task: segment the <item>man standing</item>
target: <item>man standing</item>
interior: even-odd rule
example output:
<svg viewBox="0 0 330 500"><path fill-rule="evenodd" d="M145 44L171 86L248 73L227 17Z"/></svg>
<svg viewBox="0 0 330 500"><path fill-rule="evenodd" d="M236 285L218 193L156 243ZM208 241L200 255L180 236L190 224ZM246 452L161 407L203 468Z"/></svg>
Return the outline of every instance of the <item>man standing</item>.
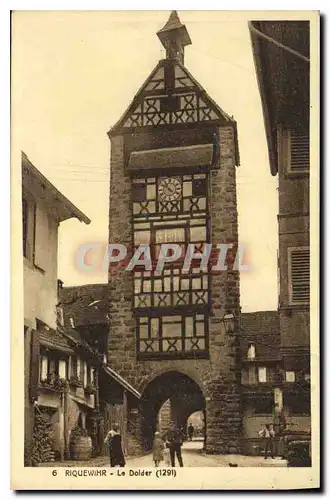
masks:
<svg viewBox="0 0 330 500"><path fill-rule="evenodd" d="M275 433L272 427L274 427L272 425L268 424L267 424L263 426L263 427L259 432L259 437L263 438L264 440L264 458L267 459L268 457L268 453L270 452L272 458L274 458L274 441Z"/></svg>
<svg viewBox="0 0 330 500"><path fill-rule="evenodd" d="M183 463L181 451L181 447L183 443L183 439L184 437L182 432L177 427L173 421L169 430L164 436L166 440L166 445L169 449L170 452L171 466L175 468L175 456L176 454L180 467L183 467Z"/></svg>
<svg viewBox="0 0 330 500"><path fill-rule="evenodd" d="M188 427L188 432L189 440L192 441L194 432L194 428L191 422Z"/></svg>

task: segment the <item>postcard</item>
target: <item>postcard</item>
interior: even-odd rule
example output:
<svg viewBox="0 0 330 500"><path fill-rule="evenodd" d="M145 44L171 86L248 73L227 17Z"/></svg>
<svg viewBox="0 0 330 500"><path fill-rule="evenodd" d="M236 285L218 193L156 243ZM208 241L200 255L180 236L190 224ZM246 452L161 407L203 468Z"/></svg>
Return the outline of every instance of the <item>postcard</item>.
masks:
<svg viewBox="0 0 330 500"><path fill-rule="evenodd" d="M12 11L11 97L12 171L12 349L11 354L12 490L267 490L320 488L319 369L319 65L319 11Z"/></svg>

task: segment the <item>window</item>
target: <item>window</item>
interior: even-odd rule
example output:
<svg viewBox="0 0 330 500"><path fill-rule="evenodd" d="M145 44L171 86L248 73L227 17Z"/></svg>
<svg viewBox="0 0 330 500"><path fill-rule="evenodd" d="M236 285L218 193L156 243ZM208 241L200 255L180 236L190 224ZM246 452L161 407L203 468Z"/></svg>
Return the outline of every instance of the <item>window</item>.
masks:
<svg viewBox="0 0 330 500"><path fill-rule="evenodd" d="M67 358L61 358L58 352L52 352L42 354L40 358L40 380L44 381L48 379L60 378L67 379L68 375L68 362Z"/></svg>
<svg viewBox="0 0 330 500"><path fill-rule="evenodd" d="M250 343L248 349L247 354L247 358L251 360L254 360L256 355L255 345L252 343Z"/></svg>
<svg viewBox="0 0 330 500"><path fill-rule="evenodd" d="M292 174L303 173L308 173L309 171L310 158L309 133L305 131L296 130L288 131L288 173Z"/></svg>
<svg viewBox="0 0 330 500"><path fill-rule="evenodd" d="M286 371L285 374L285 378L286 382L291 382L289 383L295 382L295 372L293 371Z"/></svg>
<svg viewBox="0 0 330 500"><path fill-rule="evenodd" d="M153 271L134 272L134 307L138 308L188 306L207 306L209 298L209 279L208 274L199 270L199 268L192 268L189 273L183 274L180 269L165 269L161 275L157 274Z"/></svg>
<svg viewBox="0 0 330 500"><path fill-rule="evenodd" d="M289 283L289 303L292 305L308 304L310 295L310 252L309 247L294 247L288 248Z"/></svg>
<svg viewBox="0 0 330 500"><path fill-rule="evenodd" d="M86 387L88 383L88 366L86 361L84 361L83 364L83 383L84 387Z"/></svg>
<svg viewBox="0 0 330 500"><path fill-rule="evenodd" d="M261 383L266 383L267 381L267 368L265 367L258 367L258 382Z"/></svg>
<svg viewBox="0 0 330 500"><path fill-rule="evenodd" d="M88 383L90 384L94 384L95 378L95 371L94 367L90 366L89 365L88 378Z"/></svg>
<svg viewBox="0 0 330 500"><path fill-rule="evenodd" d="M36 217L35 204L26 198L22 196L22 220L23 242L23 256L32 262L34 262L35 244L35 221Z"/></svg>
<svg viewBox="0 0 330 500"><path fill-rule="evenodd" d="M162 315L155 317L142 316L137 318L138 328L138 344L139 352L142 357L152 357L161 353L167 355L184 353L197 354L207 349L208 325L207 315L203 314L189 315L191 316L175 315Z"/></svg>
<svg viewBox="0 0 330 500"><path fill-rule="evenodd" d="M199 271L200 259L195 266L194 259L189 272L182 272L183 259L172 263L167 263L161 275L152 270L146 272L143 266L134 270L134 306L136 310L138 327L138 351L145 356L153 353L200 352L206 349L207 323L208 319L206 313L209 301L210 278L207 270ZM183 257L188 244L193 244L195 253L202 253L206 242L210 241L208 218L208 175L203 173L163 177L133 178L132 184L134 241L135 249L141 244L150 244L150 252L154 265L158 258L162 243L175 243L181 246ZM190 319L197 316L197 312L203 313L203 317L191 330Z"/></svg>
<svg viewBox="0 0 330 500"><path fill-rule="evenodd" d="M254 365L250 366L249 365L248 372L248 383L251 384L256 384L257 380L256 379L256 369Z"/></svg>
<svg viewBox="0 0 330 500"><path fill-rule="evenodd" d="M72 357L71 355L70 362L71 366L70 367L70 377L74 377L78 378L78 360L77 356L73 355Z"/></svg>
<svg viewBox="0 0 330 500"><path fill-rule="evenodd" d="M41 356L41 360L40 379L42 381L46 380L48 376L48 357L46 356Z"/></svg>

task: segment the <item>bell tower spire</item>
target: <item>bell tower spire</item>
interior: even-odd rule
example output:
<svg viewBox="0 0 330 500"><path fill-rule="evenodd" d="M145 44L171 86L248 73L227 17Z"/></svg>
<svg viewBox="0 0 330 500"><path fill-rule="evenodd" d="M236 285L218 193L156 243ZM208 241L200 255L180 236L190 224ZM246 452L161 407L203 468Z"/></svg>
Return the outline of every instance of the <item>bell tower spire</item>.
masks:
<svg viewBox="0 0 330 500"><path fill-rule="evenodd" d="M163 28L157 32L157 36L158 36L162 44L166 50L166 59L176 59L182 64L184 64L184 47L192 43L188 32L185 25L182 24L176 11L172 11L169 18L167 22Z"/></svg>

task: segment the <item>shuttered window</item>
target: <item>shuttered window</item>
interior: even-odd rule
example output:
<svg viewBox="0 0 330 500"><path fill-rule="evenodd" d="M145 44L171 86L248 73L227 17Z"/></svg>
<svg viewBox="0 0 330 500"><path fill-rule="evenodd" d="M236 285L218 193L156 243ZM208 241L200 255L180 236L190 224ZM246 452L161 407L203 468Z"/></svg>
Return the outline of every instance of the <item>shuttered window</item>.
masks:
<svg viewBox="0 0 330 500"><path fill-rule="evenodd" d="M295 247L288 249L289 279L289 301L291 305L296 305L308 303L310 296L310 254L309 247Z"/></svg>
<svg viewBox="0 0 330 500"><path fill-rule="evenodd" d="M35 237L36 215L36 207L34 203L29 199L22 197L22 213L23 235L23 256L27 258L30 262L34 262L35 250Z"/></svg>
<svg viewBox="0 0 330 500"><path fill-rule="evenodd" d="M37 267L43 271L47 272L49 269L50 261L50 257L51 257L49 252L51 247L50 238L50 231L48 214L44 209L37 205L36 210L35 243L35 248L34 263Z"/></svg>
<svg viewBox="0 0 330 500"><path fill-rule="evenodd" d="M289 149L288 162L288 172L293 174L294 173L306 173L309 171L310 157L309 134L305 132L292 130L289 132L288 145Z"/></svg>

